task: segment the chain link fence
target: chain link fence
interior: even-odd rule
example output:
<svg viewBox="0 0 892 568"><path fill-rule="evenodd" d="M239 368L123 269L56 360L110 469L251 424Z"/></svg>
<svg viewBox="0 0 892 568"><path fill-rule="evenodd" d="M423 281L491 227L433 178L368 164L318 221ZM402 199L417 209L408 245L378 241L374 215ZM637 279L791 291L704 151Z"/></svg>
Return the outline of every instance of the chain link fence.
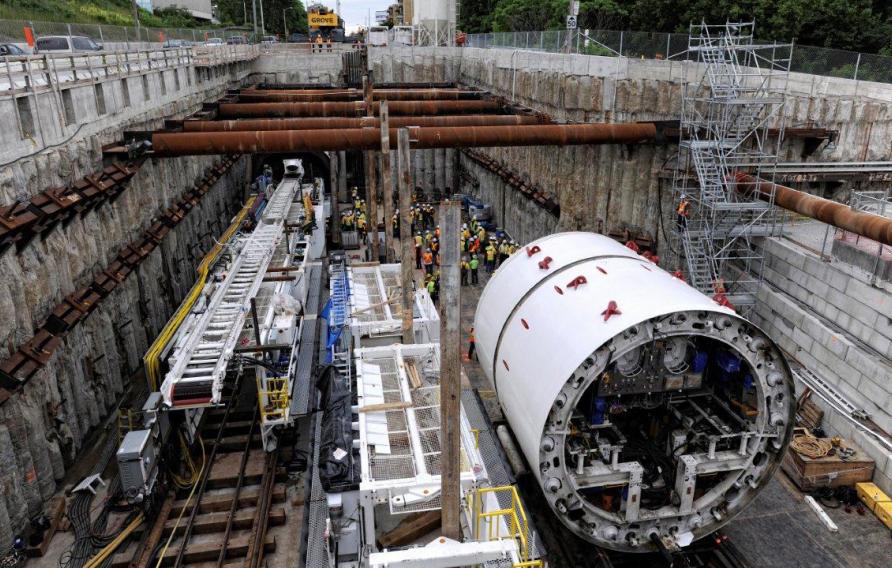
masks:
<svg viewBox="0 0 892 568"><path fill-rule="evenodd" d="M86 36L101 44L108 50L142 49L155 47L167 40L183 40L195 43L202 43L211 38L224 38L228 35L236 35L236 32L225 33L225 29L167 28L132 27L110 25L50 22L23 20L0 20L0 43L13 43L23 48L27 48L26 29L30 29L34 38L51 35L74 36Z"/></svg>
<svg viewBox="0 0 892 568"><path fill-rule="evenodd" d="M470 47L522 49L546 52L628 57L632 58L687 60L688 34L579 29L575 30L532 31L507 32L467 35L465 45ZM892 57L818 47L796 45L793 50L790 70L794 72L859 80L892 83Z"/></svg>

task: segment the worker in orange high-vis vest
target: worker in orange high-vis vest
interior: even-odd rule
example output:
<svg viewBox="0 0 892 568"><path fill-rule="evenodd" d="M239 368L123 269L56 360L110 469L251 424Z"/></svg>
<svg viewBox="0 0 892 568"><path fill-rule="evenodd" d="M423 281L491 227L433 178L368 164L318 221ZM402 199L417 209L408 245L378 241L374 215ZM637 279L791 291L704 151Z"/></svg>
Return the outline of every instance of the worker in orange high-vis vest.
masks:
<svg viewBox="0 0 892 568"><path fill-rule="evenodd" d="M468 361L476 359L476 346L475 331L473 327L471 327L469 332L468 345Z"/></svg>
<svg viewBox="0 0 892 568"><path fill-rule="evenodd" d="M433 255L430 249L426 249L422 257L422 264L424 267L425 272L429 275L433 273Z"/></svg>
<svg viewBox="0 0 892 568"><path fill-rule="evenodd" d="M682 194L677 209L677 217L678 231L683 233L686 229L687 219L690 213L690 203L685 194Z"/></svg>

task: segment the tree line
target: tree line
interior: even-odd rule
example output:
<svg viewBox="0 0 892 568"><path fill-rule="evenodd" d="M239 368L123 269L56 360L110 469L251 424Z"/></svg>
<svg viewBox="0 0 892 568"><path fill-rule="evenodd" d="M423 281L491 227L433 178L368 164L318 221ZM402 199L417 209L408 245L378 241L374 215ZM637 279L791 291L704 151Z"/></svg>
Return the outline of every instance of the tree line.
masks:
<svg viewBox="0 0 892 568"><path fill-rule="evenodd" d="M756 21L756 36L760 39L847 50L892 55L892 3L888 0L581 0L578 21L579 28L687 33L690 23L723 23L727 21ZM570 0L462 0L459 27L463 31L469 33L552 30L564 28Z"/></svg>
<svg viewBox="0 0 892 568"><path fill-rule="evenodd" d="M296 32L306 33L308 28L307 15L303 0L263 0L263 21L266 32L270 35L283 35L285 30L284 25L287 21L287 29L289 34ZM217 16L221 23L231 25L247 25L253 28L253 21L252 0L216 0ZM257 1L257 16L258 28L260 24L260 2Z"/></svg>

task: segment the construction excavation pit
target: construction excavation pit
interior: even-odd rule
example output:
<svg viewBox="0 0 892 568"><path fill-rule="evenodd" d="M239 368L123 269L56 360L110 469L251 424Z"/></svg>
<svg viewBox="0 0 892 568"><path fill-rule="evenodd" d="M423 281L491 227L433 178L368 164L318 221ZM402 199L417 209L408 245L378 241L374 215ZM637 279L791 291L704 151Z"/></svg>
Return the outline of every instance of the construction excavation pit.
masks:
<svg viewBox="0 0 892 568"><path fill-rule="evenodd" d="M892 90L873 54L846 80L844 66L824 77L795 67L835 58L796 45L762 42L752 23L695 24L679 36L585 30L457 34L452 0L391 5L390 18L414 9L432 16L409 26L372 26L362 40L341 41L344 19L321 4L266 3L267 21L309 23L311 41L283 41L209 37L208 45L186 45L159 30L162 43L106 43L105 51L10 55L0 63L0 247L0 568L58 565L62 568L670 568L888 568L892 496L892 149Z"/></svg>

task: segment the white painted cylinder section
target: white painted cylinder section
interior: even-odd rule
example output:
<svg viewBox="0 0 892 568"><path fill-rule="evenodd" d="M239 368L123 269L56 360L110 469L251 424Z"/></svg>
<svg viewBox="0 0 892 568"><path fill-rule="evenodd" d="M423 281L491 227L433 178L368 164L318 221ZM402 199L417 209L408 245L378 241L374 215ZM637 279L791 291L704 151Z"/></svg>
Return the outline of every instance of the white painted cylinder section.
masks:
<svg viewBox="0 0 892 568"><path fill-rule="evenodd" d="M508 259L490 279L478 303L475 325L479 362L496 389L503 411L523 453L544 489L546 498L563 523L584 539L618 550L645 551L653 548L648 531L683 544L716 529L746 504L778 465L793 425L792 378L779 349L763 333L737 315L611 238L591 233L556 233L532 242ZM665 414L664 424L674 416L686 424L689 394L695 425L686 433L691 443L674 448L671 436L680 430L661 432L652 443L669 456L661 470L669 500L648 508L638 503L638 490L649 491L654 481L647 458L636 457L630 440L639 434L621 416ZM703 386L667 386L689 374L694 354L714 364L723 357L737 362L733 376L700 369ZM624 376L621 357L645 352L658 354L659 362ZM610 380L660 386L617 394L601 394ZM753 413L743 418L713 409L747 402ZM627 485L627 493L601 498L609 492L611 475ZM607 419L586 415L595 399L609 409ZM610 447L600 437L612 423L620 441ZM588 442L582 444L567 431L579 432L576 421L585 429ZM709 415L707 429L698 427L699 413ZM725 420L735 428L721 432ZM694 473L685 477L686 463ZM620 436L617 424L627 429Z"/></svg>

